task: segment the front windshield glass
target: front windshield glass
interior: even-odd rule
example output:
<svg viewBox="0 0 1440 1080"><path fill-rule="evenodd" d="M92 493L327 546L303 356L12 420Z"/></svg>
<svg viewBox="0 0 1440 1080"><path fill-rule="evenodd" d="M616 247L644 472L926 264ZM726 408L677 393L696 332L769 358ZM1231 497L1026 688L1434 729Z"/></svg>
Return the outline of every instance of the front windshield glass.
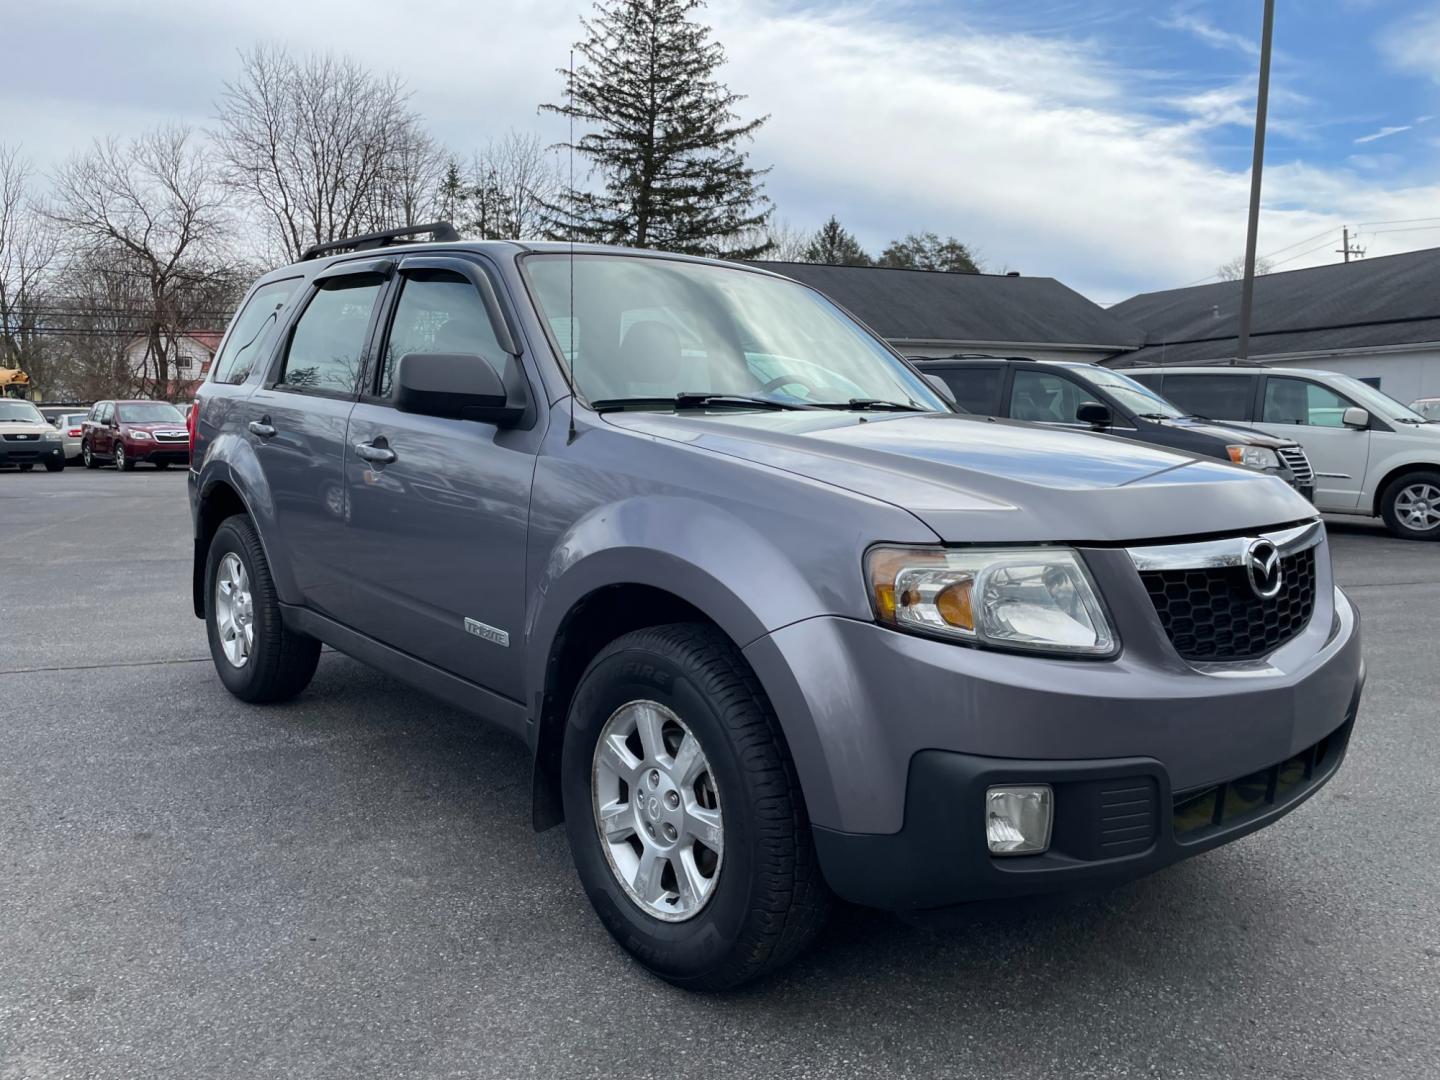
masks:
<svg viewBox="0 0 1440 1080"><path fill-rule="evenodd" d="M46 423L44 417L34 405L27 401L19 400L0 401L0 422L27 422Z"/></svg>
<svg viewBox="0 0 1440 1080"><path fill-rule="evenodd" d="M1353 377L1344 375L1331 375L1335 388L1371 412L1388 419L1423 423L1428 422L1426 418L1403 404L1377 389Z"/></svg>
<svg viewBox="0 0 1440 1080"><path fill-rule="evenodd" d="M1173 419L1182 418L1188 414L1154 391L1128 376L1111 370L1098 369L1084 372L1084 378L1093 386L1103 389L1119 401L1128 411L1137 415L1157 415Z"/></svg>
<svg viewBox="0 0 1440 1080"><path fill-rule="evenodd" d="M891 402L929 411L950 411L924 381L820 294L793 282L757 272L674 259L602 254L546 254L526 256L523 264L538 308L550 329L582 397L590 403L659 398L694 393L757 397L788 405L847 403L854 400Z"/></svg>
<svg viewBox="0 0 1440 1080"><path fill-rule="evenodd" d="M127 404L117 407L117 418L126 423L142 423L165 422L184 423L184 416L171 404L160 402L148 402L144 403Z"/></svg>

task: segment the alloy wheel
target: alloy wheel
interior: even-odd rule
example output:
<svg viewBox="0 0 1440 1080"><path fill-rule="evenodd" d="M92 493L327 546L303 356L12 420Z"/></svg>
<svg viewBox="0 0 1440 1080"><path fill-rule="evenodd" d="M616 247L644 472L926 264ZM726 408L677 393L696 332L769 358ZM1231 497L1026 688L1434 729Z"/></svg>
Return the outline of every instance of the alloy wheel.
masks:
<svg viewBox="0 0 1440 1080"><path fill-rule="evenodd" d="M663 921L680 922L696 916L714 894L723 861L724 830L718 789L707 757L696 736L672 710L654 701L639 700L626 703L613 713L602 728L594 754L592 772L592 806L597 833L608 864L629 897L644 912Z"/></svg>
<svg viewBox="0 0 1440 1080"><path fill-rule="evenodd" d="M1402 489L1396 497L1394 505L1396 517L1406 527L1417 532L1427 532L1440 527L1440 487L1428 482L1417 482L1409 485Z"/></svg>
<svg viewBox="0 0 1440 1080"><path fill-rule="evenodd" d="M123 471L125 463L125 453L123 445L117 442L114 449L114 463L117 470Z"/></svg>
<svg viewBox="0 0 1440 1080"><path fill-rule="evenodd" d="M250 658L254 645L254 609L248 574L243 563L235 553L229 551L221 560L216 573L214 605L216 627L226 659L235 668L243 668Z"/></svg>

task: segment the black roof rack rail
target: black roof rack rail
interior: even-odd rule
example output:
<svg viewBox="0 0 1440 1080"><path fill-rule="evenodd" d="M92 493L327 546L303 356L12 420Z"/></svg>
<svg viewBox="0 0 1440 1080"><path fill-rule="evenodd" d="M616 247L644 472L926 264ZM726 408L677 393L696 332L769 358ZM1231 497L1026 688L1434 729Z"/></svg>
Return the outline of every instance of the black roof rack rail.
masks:
<svg viewBox="0 0 1440 1080"><path fill-rule="evenodd" d="M430 234L433 241L449 242L462 240L460 235L451 222L440 221L430 223L387 230L335 240L311 246L302 253L300 261L306 261L337 253L359 251L382 247L420 235Z"/></svg>

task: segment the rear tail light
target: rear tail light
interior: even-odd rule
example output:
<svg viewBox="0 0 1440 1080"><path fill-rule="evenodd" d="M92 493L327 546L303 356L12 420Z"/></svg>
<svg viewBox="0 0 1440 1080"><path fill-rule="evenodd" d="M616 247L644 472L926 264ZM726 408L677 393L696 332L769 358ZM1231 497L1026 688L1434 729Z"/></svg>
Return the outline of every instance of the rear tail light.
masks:
<svg viewBox="0 0 1440 1080"><path fill-rule="evenodd" d="M191 408L186 418L186 424L188 439L188 451L193 464L195 461L195 453L197 437L197 418L200 404L200 400L197 396L192 403Z"/></svg>
<svg viewBox="0 0 1440 1080"><path fill-rule="evenodd" d="M77 427L69 428L67 434L71 437L78 437L82 435L84 429Z"/></svg>

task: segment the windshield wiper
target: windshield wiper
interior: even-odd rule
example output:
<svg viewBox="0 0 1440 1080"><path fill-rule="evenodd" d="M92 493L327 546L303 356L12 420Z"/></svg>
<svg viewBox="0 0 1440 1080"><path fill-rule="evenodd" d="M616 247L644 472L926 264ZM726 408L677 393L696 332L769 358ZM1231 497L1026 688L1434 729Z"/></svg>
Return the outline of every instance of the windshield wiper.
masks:
<svg viewBox="0 0 1440 1080"><path fill-rule="evenodd" d="M891 401L883 399L859 398L852 398L845 402L817 402L812 404L818 408L841 410L926 412L930 411L912 403Z"/></svg>
<svg viewBox="0 0 1440 1080"><path fill-rule="evenodd" d="M718 407L741 408L756 408L774 411L788 411L802 409L808 406L753 396L704 392L684 392L671 396L637 397L602 399L590 403L597 412L615 411L630 408L672 408L676 410Z"/></svg>
<svg viewBox="0 0 1440 1080"><path fill-rule="evenodd" d="M1141 419L1158 420L1166 420L1181 419L1185 417L1168 414L1150 413L1140 413L1136 416Z"/></svg>

